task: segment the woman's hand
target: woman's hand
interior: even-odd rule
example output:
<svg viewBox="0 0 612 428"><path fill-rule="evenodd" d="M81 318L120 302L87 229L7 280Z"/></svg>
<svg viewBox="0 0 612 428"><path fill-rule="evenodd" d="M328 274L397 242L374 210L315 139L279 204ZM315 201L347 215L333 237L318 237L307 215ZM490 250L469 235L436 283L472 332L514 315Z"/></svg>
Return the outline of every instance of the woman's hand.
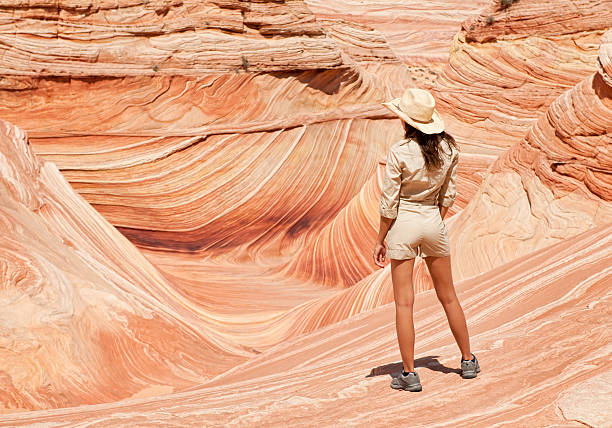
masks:
<svg viewBox="0 0 612 428"><path fill-rule="evenodd" d="M377 243L373 255L375 263L380 267L384 268L386 266L382 263L385 261L386 257L386 252L387 250L385 245L380 243Z"/></svg>
<svg viewBox="0 0 612 428"><path fill-rule="evenodd" d="M392 218L388 218L380 215L380 223L379 232L378 236L376 240L376 244L373 256L376 264L381 267L385 268L383 262L385 261L387 249L384 243L385 242L385 238L392 222L396 219Z"/></svg>
<svg viewBox="0 0 612 428"><path fill-rule="evenodd" d="M441 218L444 219L448 211L449 207L444 206L440 205L438 205L440 213Z"/></svg>

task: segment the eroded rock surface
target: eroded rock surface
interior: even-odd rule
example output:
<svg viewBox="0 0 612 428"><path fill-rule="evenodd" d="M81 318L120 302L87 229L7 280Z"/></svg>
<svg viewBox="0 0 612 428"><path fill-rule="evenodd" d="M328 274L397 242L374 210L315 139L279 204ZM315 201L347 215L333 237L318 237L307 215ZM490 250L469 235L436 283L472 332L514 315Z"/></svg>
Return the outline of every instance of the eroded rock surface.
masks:
<svg viewBox="0 0 612 428"><path fill-rule="evenodd" d="M0 267L2 286L0 295L1 315L0 358L2 362L2 410L29 410L84 405L175 391L200 383L244 360L250 352L208 328L205 312L196 312L187 300L176 298L168 281L133 245L73 190L53 162L40 162L33 152L24 132L4 121L0 121L0 228L3 238L0 247Z"/></svg>
<svg viewBox="0 0 612 428"><path fill-rule="evenodd" d="M451 244L455 250L454 271L460 279L489 269L525 253L565 239L572 235L612 221L612 97L612 87L607 83L611 80L605 68L600 68L554 101L525 137L497 159L477 193L453 225L455 229ZM609 31L604 38L598 61L603 65L609 62Z"/></svg>
<svg viewBox="0 0 612 428"><path fill-rule="evenodd" d="M35 1L4 2L0 7L0 119L0 123L1 243L0 396L5 413L0 424L27 424L181 425L328 425L331 413L340 424L402 425L406 408L387 384L401 366L396 338L390 267L376 269L371 257L379 219L377 209L387 148L401 136L399 121L379 104L413 85L432 89L447 126L461 146L457 200L446 220L451 234L453 274L483 372L470 383L458 378L458 352L422 260L418 258L414 278L416 292L417 366L424 385L423 395L413 396L416 425L488 426L529 421L540 427L608 419L588 418L569 402L590 385L598 385L611 368L609 326L611 188L610 141L611 37L607 2L519 0L502 9L498 1L417 3L336 1ZM477 402L455 400L470 394L488 398Z"/></svg>

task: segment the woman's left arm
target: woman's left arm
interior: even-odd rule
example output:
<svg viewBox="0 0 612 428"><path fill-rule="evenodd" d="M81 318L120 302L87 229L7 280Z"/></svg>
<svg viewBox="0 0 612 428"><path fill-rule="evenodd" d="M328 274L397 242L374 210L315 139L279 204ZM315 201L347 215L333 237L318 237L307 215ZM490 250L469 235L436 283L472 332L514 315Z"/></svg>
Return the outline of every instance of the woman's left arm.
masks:
<svg viewBox="0 0 612 428"><path fill-rule="evenodd" d="M377 246L379 244L383 244L387 233L390 226L394 219L381 216L380 217L380 223L378 236L376 242Z"/></svg>
<svg viewBox="0 0 612 428"><path fill-rule="evenodd" d="M397 218L399 202L399 197L401 188L402 172L400 163L395 152L390 148L387 158L379 207L379 212L382 217L392 219Z"/></svg>
<svg viewBox="0 0 612 428"><path fill-rule="evenodd" d="M402 171L395 153L391 149L388 154L384 178L382 186L382 192L379 206L380 222L379 233L375 245L374 255L375 263L382 268L386 255L386 249L384 242L386 236L392 222L396 218L399 204L399 197L401 186L401 181Z"/></svg>
<svg viewBox="0 0 612 428"><path fill-rule="evenodd" d="M385 238L389 228L394 219L380 216L380 222L379 233L376 241L375 246L373 257L374 257L375 264L383 268L386 257L386 247L384 243Z"/></svg>

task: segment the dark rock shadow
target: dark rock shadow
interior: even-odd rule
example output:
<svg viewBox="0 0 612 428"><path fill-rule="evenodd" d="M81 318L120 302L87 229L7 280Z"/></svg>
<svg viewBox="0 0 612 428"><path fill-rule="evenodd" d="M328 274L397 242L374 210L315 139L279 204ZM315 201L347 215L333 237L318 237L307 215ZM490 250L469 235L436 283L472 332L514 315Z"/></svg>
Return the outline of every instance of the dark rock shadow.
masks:
<svg viewBox="0 0 612 428"><path fill-rule="evenodd" d="M311 88L321 92L327 95L333 95L338 93L342 85L349 85L360 79L359 73L353 69L348 67L339 67L328 69L317 69L301 71L274 71L266 73L280 79L293 78Z"/></svg>

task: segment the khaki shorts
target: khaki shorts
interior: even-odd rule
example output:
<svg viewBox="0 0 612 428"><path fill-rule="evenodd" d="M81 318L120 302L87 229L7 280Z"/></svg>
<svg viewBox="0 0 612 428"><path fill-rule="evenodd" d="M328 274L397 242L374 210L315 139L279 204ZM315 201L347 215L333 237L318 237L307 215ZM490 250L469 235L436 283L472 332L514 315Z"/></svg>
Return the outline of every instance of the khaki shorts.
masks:
<svg viewBox="0 0 612 428"><path fill-rule="evenodd" d="M423 258L430 256L442 257L450 255L448 232L437 205L427 205L413 202L401 201L398 208L398 215L391 224L386 237L387 247L387 259L410 259L419 256Z"/></svg>

